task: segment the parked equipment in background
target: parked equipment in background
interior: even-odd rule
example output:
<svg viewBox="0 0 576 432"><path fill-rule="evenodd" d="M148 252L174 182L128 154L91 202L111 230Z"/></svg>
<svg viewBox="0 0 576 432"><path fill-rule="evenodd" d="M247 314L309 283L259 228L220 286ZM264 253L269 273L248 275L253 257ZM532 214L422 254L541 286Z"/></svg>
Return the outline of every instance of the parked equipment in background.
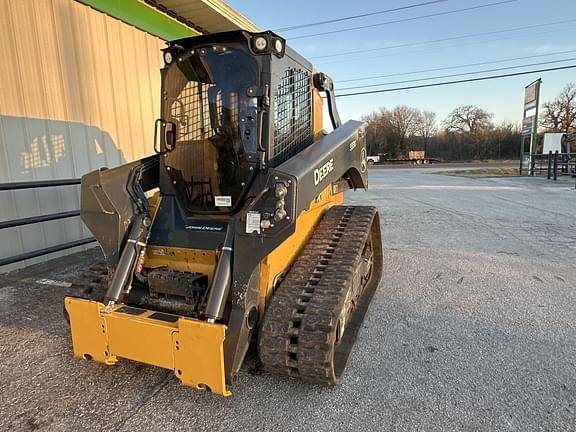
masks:
<svg viewBox="0 0 576 432"><path fill-rule="evenodd" d="M373 156L367 156L368 162L369 165L390 163L391 164L400 164L404 163L417 164L429 164L435 162L439 162L441 161L435 158L426 157L425 151L412 151L407 152L404 157L394 158L385 157L388 155L386 154L380 154Z"/></svg>
<svg viewBox="0 0 576 432"><path fill-rule="evenodd" d="M425 151L419 150L411 150L401 156L397 158L380 158L381 163L400 164L430 164L435 162L439 162L441 161L435 158L431 158L426 156Z"/></svg>
<svg viewBox="0 0 576 432"><path fill-rule="evenodd" d="M414 151L412 150L408 152L408 158L410 162L419 164L422 163L427 163L427 161L425 157L425 152L423 151Z"/></svg>
<svg viewBox="0 0 576 432"><path fill-rule="evenodd" d="M367 156L367 159L368 165L373 165L379 163L380 163L380 156L378 155L374 156Z"/></svg>
<svg viewBox="0 0 576 432"><path fill-rule="evenodd" d="M115 168L92 172L81 179L81 217L99 242L107 262L102 284L88 285L95 280L88 273L84 298L66 297L65 307L70 324L75 356L112 365L122 358L170 369L183 384L229 396L252 338L257 335L260 359L267 369L314 383L333 385L340 382L351 350L382 272L382 251L378 212L375 207L343 206L343 191L368 187L364 124L356 121L340 122L335 103L332 79L314 70L309 62L285 45L285 40L271 32L255 33L236 31L171 41L163 52L161 117L156 124L156 155ZM334 131L326 135L323 130L321 92L325 93Z"/></svg>

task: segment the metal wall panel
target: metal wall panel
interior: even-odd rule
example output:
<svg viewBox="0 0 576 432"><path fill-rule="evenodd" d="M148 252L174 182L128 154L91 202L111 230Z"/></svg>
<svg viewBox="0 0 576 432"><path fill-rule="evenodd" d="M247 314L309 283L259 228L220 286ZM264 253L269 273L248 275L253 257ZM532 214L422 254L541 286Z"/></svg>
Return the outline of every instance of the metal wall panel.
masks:
<svg viewBox="0 0 576 432"><path fill-rule="evenodd" d="M154 119L159 116L161 49L165 44L162 40L73 0L1 0L0 5L0 53L2 58L0 69L0 183L8 182L80 177L87 172L103 166L111 167L152 153ZM22 227L0 230L0 258L90 236L78 217ZM0 221L79 208L78 187L57 188L7 192L0 192ZM0 266L0 272L15 268ZM28 260L25 265L45 259Z"/></svg>

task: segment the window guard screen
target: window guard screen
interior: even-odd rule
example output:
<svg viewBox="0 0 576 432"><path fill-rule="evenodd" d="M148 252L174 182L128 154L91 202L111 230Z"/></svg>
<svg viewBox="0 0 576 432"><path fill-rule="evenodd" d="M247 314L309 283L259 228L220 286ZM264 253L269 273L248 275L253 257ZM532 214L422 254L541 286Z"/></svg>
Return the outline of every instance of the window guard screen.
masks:
<svg viewBox="0 0 576 432"><path fill-rule="evenodd" d="M297 68L289 68L285 72L274 94L274 136L270 160L271 166L276 166L285 161L305 148L313 142L312 125L311 87L309 71Z"/></svg>

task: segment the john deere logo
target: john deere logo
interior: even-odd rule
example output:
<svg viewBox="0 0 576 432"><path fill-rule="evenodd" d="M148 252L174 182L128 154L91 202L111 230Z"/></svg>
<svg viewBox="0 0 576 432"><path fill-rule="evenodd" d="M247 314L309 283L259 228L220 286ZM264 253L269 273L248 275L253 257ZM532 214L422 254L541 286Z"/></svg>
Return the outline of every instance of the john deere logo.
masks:
<svg viewBox="0 0 576 432"><path fill-rule="evenodd" d="M334 170L334 162L332 157L330 160L320 167L314 170L314 183L316 187L328 174Z"/></svg>

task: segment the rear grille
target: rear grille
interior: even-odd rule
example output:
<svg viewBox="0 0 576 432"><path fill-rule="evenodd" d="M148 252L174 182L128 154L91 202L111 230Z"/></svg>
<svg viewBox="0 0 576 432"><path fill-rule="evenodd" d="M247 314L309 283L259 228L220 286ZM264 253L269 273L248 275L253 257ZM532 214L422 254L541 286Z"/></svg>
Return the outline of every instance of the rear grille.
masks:
<svg viewBox="0 0 576 432"><path fill-rule="evenodd" d="M286 70L274 95L274 137L270 161L271 166L277 166L308 146L313 142L312 127L311 86L309 71L297 68L291 68Z"/></svg>

